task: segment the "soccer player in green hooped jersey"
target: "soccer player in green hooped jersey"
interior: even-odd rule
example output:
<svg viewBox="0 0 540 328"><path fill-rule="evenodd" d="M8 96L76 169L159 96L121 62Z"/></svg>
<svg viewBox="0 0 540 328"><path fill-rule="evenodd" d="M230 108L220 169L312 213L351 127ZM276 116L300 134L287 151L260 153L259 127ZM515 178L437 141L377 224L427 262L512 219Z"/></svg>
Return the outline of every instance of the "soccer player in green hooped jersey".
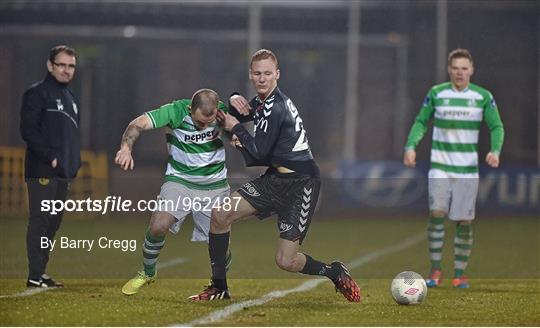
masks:
<svg viewBox="0 0 540 328"><path fill-rule="evenodd" d="M485 159L487 164L496 169L499 165L499 158L504 138L504 130L494 98L489 91L477 85L470 83L470 79L474 72L472 55L465 49L455 49L448 55L448 73L451 81L432 87L426 97L422 107L409 133L404 154L404 164L409 167L414 167L416 163L416 154L415 149L427 131L429 121L434 118L434 126L431 153L431 165L428 182L430 210L428 229L428 236L431 271L426 281L428 287L435 287L441 284L441 263L444 235L444 217L456 222L456 230L454 238L454 278L451 285L458 288L469 288L469 280L463 275L467 266L473 243L473 235L471 223L475 216L475 205L478 189L478 136L482 119L486 122L490 131L491 149Z"/></svg>
<svg viewBox="0 0 540 328"><path fill-rule="evenodd" d="M160 252L163 248L167 231L177 234L186 216L191 212L194 222L194 228L191 241L208 241L211 212L212 206L228 197L229 193L224 145L220 138L220 129L216 120L218 110L228 112L227 107L220 101L217 93L209 88L196 91L191 99L178 100L146 113L138 117L129 124L123 135L120 150L116 153L115 163L125 170L131 170L135 167L132 155L133 146L142 131L167 127L167 142L169 153L168 163L164 183L161 188L159 198L177 206L164 205L152 213L150 223L145 235L143 250L143 270L123 286L122 291L125 295L132 295L137 293L141 287L154 282L156 277L156 265ZM230 263L230 253L228 253L228 263Z"/></svg>

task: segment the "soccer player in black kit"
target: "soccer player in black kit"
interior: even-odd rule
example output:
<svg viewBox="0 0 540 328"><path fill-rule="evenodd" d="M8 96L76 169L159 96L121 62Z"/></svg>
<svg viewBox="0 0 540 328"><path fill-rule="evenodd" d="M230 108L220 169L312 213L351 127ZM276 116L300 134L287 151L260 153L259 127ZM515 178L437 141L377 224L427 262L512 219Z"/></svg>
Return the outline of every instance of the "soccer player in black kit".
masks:
<svg viewBox="0 0 540 328"><path fill-rule="evenodd" d="M335 261L328 265L314 259L309 255L299 252L300 245L305 237L318 200L320 185L319 169L313 158L299 113L292 101L278 88L277 83L280 74L277 58L270 50L261 49L252 56L250 67L250 79L257 93L256 97L248 104L244 97L236 94L230 97L231 112L235 115L221 114L219 118L226 130L230 131L237 137L236 146L241 152L248 166L267 166L268 170L261 176L247 183L230 197L241 197L237 207L213 209L209 238L209 251L212 270L211 284L201 293L190 297L191 300L200 301L230 298L226 277L226 256L229 245L230 227L233 222L254 215L261 219L277 213L280 236L276 253L276 263L283 270L311 275L325 276L332 280L337 291L341 292L349 302L360 302L360 290L343 263ZM253 137L240 122L245 122L254 120L255 128Z"/></svg>

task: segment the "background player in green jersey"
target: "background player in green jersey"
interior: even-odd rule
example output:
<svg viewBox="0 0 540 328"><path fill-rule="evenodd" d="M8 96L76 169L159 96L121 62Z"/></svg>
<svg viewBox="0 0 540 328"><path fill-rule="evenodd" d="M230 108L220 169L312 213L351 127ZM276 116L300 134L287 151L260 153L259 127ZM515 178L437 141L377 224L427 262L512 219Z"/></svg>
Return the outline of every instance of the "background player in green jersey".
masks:
<svg viewBox="0 0 540 328"><path fill-rule="evenodd" d="M454 239L454 278L451 285L460 288L469 288L469 281L463 274L467 266L473 243L471 223L475 216L475 205L478 189L478 136L482 119L486 122L490 130L491 148L485 159L488 165L495 168L499 166L499 156L504 138L504 130L493 95L488 90L469 82L474 71L472 55L465 49L455 49L448 55L448 72L450 81L431 88L411 129L407 140L403 161L406 166L414 167L416 163L416 154L415 149L427 131L429 121L434 118L434 126L431 153L431 167L429 173L429 191L430 217L428 227L428 235L431 271L426 281L428 287L435 287L441 284L441 263L444 235L444 217L456 222L456 231Z"/></svg>
<svg viewBox="0 0 540 328"><path fill-rule="evenodd" d="M225 149L220 138L220 128L216 121L217 111L229 112L227 108L220 100L217 93L209 88L196 91L191 99L178 100L146 113L138 117L129 124L123 135L120 150L116 153L115 163L125 170L131 170L135 167L132 155L133 146L142 131L167 127L167 140L169 156L165 182L162 186L159 198L170 203L164 204L157 211L153 212L145 237L143 249L143 261L144 271L139 272L136 277L130 280L123 286L122 291L126 296L137 293L140 288L155 281L156 273L156 263L160 252L163 248L167 231L177 233L187 214L192 213L194 228L191 241L208 241L208 236L212 206L229 195L229 187L227 181L227 170L225 166Z"/></svg>

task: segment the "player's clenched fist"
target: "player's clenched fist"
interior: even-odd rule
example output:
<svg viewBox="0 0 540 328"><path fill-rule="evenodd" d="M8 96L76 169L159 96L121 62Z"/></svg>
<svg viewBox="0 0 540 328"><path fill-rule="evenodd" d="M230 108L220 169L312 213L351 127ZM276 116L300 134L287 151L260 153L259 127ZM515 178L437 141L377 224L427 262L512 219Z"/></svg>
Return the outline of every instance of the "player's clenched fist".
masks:
<svg viewBox="0 0 540 328"><path fill-rule="evenodd" d="M230 142L231 146L239 148L237 147L243 147L243 146L240 141L238 137L234 134L233 134Z"/></svg>
<svg viewBox="0 0 540 328"><path fill-rule="evenodd" d="M415 150L406 150L404 154L404 156L403 163L408 167L414 168L416 165L416 154Z"/></svg>
<svg viewBox="0 0 540 328"><path fill-rule="evenodd" d="M489 152L486 157L486 163L490 166L494 168L497 168L499 165L499 156L497 153Z"/></svg>

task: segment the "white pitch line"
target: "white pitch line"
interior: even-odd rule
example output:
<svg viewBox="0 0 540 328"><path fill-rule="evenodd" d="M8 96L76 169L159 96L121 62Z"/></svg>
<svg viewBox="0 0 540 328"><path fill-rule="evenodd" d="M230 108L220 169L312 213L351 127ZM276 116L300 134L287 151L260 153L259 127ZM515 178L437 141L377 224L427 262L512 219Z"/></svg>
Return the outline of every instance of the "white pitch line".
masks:
<svg viewBox="0 0 540 328"><path fill-rule="evenodd" d="M163 262L164 263L157 263L156 267L158 270L173 266L180 264L186 263L189 260L186 258L178 257L180 258L175 258L171 260Z"/></svg>
<svg viewBox="0 0 540 328"><path fill-rule="evenodd" d="M9 298L24 297L31 296L37 294L54 289L57 289L55 288L32 288L10 295L0 295L0 299L3 298ZM180 258L175 258L171 260L160 263L157 264L157 269L162 269L173 266L185 263L189 260L186 258L178 257Z"/></svg>
<svg viewBox="0 0 540 328"><path fill-rule="evenodd" d="M270 292L259 298L229 305L222 309L215 311L204 317L186 323L174 324L170 326L180 326L191 327L199 325L206 325L220 321L245 308L261 305L278 298L284 297L290 293L303 292L313 289L322 283L330 280L326 279L311 279L294 288L286 290L279 290ZM399 252L417 244L425 239L425 233L423 232L406 239L398 244L380 249L368 254L353 260L347 267L351 270L362 266L370 262L390 254Z"/></svg>
<svg viewBox="0 0 540 328"><path fill-rule="evenodd" d="M21 292L16 293L11 295L1 295L0 298L8 298L25 297L37 294L48 291L54 289L58 289L54 287L50 288L30 288L25 290Z"/></svg>

